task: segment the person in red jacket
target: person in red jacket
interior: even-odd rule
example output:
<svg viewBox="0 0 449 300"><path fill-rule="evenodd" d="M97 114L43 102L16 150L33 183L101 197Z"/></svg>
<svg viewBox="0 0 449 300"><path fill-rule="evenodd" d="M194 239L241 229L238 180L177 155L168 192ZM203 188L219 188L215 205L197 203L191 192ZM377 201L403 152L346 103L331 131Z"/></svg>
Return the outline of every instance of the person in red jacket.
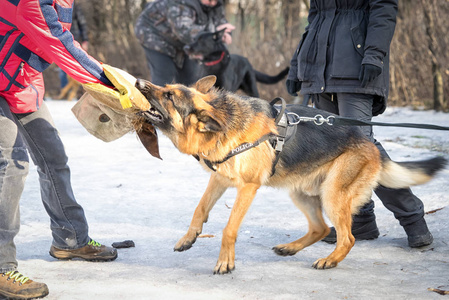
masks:
<svg viewBox="0 0 449 300"><path fill-rule="evenodd" d="M29 164L28 151L39 173L41 198L51 220L51 228L53 240L49 255L59 259L81 258L90 261L111 261L117 257L117 251L92 240L88 234L88 226L83 209L76 201L71 186L67 155L43 98L44 94L44 85L42 73L51 63L55 63L74 79L82 83L101 83L107 86L112 86L111 82L107 79L99 62L87 54L74 39L69 30L71 22L73 0L0 0L0 169L0 296L24 299L45 297L49 292L46 284L35 282L17 271L16 249L13 239L18 233L20 224L19 213L19 202L28 172Z"/></svg>

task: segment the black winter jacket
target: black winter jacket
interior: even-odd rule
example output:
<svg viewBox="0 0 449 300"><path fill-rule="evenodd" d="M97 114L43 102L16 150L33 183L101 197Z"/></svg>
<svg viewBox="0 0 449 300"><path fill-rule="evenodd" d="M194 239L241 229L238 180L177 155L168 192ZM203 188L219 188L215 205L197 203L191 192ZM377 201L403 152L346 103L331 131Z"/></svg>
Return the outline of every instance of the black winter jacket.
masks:
<svg viewBox="0 0 449 300"><path fill-rule="evenodd" d="M288 79L299 79L302 83L301 94L336 93L340 92L372 94L378 96L373 106L373 115L378 115L385 110L389 87L389 48L395 30L397 10L397 0L311 0L307 26L292 60ZM382 74L362 89L359 77L362 64L371 64L382 68Z"/></svg>

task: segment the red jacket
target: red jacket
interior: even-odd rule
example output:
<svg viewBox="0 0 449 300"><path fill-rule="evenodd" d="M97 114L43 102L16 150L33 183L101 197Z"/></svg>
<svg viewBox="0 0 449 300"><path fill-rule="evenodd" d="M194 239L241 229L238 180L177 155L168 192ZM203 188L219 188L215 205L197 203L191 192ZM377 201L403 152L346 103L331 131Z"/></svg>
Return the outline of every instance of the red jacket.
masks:
<svg viewBox="0 0 449 300"><path fill-rule="evenodd" d="M6 99L13 113L24 113L36 111L42 102L44 94L44 85L42 73L51 63L55 63L68 74L76 80L82 83L101 83L112 86L111 82L106 78L100 63L88 55L73 38L69 30L71 25L73 0L0 0L0 96Z"/></svg>

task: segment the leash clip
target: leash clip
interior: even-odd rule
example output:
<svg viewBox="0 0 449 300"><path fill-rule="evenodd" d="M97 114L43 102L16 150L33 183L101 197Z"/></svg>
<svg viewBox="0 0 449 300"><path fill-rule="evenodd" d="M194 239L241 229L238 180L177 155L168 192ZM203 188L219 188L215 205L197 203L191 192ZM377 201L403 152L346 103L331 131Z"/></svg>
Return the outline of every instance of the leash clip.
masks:
<svg viewBox="0 0 449 300"><path fill-rule="evenodd" d="M334 116L329 116L326 118L325 118L321 115L316 115L313 121L317 125L321 125L325 123L328 125L332 126L334 124L335 118Z"/></svg>
<svg viewBox="0 0 449 300"><path fill-rule="evenodd" d="M301 122L312 122L312 121L317 125L321 125L325 123L328 125L334 125L335 121L335 116L329 116L326 118L325 118L321 115L320 114L315 116L314 118L308 117L301 117L297 115L298 114L291 112L286 113L289 115L291 115L297 120L288 124L292 125L296 125L300 123Z"/></svg>

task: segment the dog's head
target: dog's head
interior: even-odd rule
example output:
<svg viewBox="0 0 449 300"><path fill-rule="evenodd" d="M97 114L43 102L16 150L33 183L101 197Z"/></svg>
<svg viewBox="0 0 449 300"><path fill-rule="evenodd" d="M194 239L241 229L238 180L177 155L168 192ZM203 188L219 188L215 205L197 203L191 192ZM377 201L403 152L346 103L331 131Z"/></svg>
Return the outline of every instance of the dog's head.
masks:
<svg viewBox="0 0 449 300"><path fill-rule="evenodd" d="M209 56L215 53L220 53L227 50L222 40L225 30L225 29L215 32L202 32L197 35L192 43L184 46L184 52L188 55L190 59L194 59L200 61L202 61Z"/></svg>
<svg viewBox="0 0 449 300"><path fill-rule="evenodd" d="M208 103L216 92L213 86L216 80L216 76L207 76L197 81L191 88L180 84L168 84L163 87L155 85L148 81L141 79L137 79L136 86L151 104L151 108L144 113L146 119L168 136L180 151L187 154L197 154L209 147L214 147L216 143L214 135L224 130L224 116L221 116L213 106Z"/></svg>

